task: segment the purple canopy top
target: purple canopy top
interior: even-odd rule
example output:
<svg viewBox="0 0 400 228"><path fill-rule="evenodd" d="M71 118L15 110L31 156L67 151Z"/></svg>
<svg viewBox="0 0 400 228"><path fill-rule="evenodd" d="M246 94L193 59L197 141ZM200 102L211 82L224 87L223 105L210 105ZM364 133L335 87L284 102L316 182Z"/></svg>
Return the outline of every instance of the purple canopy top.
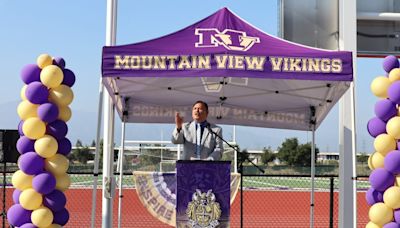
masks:
<svg viewBox="0 0 400 228"><path fill-rule="evenodd" d="M212 15L194 24L172 34L148 41L134 44L107 47L103 47L102 73L103 77L222 77L226 76L234 77L289 79L344 81L352 81L352 53L345 51L331 51L308 47L280 39L269 35L252 26L224 7Z"/></svg>

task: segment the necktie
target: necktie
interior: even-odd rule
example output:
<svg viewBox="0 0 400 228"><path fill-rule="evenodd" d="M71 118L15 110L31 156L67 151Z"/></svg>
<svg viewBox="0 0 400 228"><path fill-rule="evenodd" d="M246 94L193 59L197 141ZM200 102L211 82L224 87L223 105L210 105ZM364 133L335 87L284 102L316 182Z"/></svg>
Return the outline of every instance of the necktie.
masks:
<svg viewBox="0 0 400 228"><path fill-rule="evenodd" d="M201 126L198 122L196 125L196 158L200 159L201 157L200 158L201 152Z"/></svg>

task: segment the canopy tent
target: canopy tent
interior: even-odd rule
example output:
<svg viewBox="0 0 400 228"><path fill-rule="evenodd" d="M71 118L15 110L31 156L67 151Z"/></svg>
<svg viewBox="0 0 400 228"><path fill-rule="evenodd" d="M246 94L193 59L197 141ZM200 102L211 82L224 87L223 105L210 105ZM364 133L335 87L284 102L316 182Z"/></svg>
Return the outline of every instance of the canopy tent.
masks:
<svg viewBox="0 0 400 228"><path fill-rule="evenodd" d="M209 104L210 110L209 120L217 124L229 124L299 130L311 130L311 123L318 127L329 111L348 88L352 79L352 52L323 50L304 46L283 40L267 34L252 26L234 14L228 8L223 8L210 16L192 25L172 34L153 40L134 44L104 47L102 67L103 82L112 98L119 114L127 122L158 123L172 123L175 111L179 111L190 120L192 102L202 99Z"/></svg>
<svg viewBox="0 0 400 228"><path fill-rule="evenodd" d="M160 123L173 123L175 112L179 110L186 120L190 119L191 105L197 100L205 100L209 105L209 121L218 124L230 124L274 128L312 131L312 164L311 175L312 183L310 223L313 227L314 184L313 180L315 161L314 133L329 111L350 86L353 79L352 53L344 51L329 51L303 46L274 37L263 32L241 19L225 7L212 15L190 26L172 34L156 39L140 43L117 46L105 46L103 50L102 71L103 81L123 122ZM110 215L110 203L110 199L103 206L103 219ZM115 18L110 17L110 32L115 26ZM112 175L110 170L103 171L103 182L107 180L106 173ZM115 36L110 33L111 43L115 41ZM102 223L109 224L109 220Z"/></svg>

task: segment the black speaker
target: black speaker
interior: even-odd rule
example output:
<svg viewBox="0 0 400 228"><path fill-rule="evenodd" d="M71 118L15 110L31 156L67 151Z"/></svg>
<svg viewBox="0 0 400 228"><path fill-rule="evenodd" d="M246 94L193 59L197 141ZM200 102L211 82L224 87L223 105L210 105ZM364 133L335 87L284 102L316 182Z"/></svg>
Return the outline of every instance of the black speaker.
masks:
<svg viewBox="0 0 400 228"><path fill-rule="evenodd" d="M8 130L0 129L0 162L4 162L17 163L18 158L20 154L17 150L16 145L17 142L20 136L19 135L18 130Z"/></svg>

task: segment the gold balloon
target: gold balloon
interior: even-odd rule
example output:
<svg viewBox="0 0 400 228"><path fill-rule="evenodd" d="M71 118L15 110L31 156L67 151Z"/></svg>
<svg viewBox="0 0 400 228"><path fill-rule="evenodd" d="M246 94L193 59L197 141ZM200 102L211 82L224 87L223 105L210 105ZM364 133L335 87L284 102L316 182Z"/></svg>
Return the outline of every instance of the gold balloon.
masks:
<svg viewBox="0 0 400 228"><path fill-rule="evenodd" d="M384 160L385 156L378 152L375 152L369 156L368 161L368 165L371 170L373 170L377 168L383 168L384 166Z"/></svg>
<svg viewBox="0 0 400 228"><path fill-rule="evenodd" d="M388 96L387 91L391 83L389 79L389 78L383 76L379 76L372 81L370 88L373 94L378 97L381 98L387 98Z"/></svg>
<svg viewBox="0 0 400 228"><path fill-rule="evenodd" d="M68 174L64 173L65 174L57 175L55 176L56 180L56 189L61 190L59 191L64 191L68 189L71 183L71 182L70 178Z"/></svg>
<svg viewBox="0 0 400 228"><path fill-rule="evenodd" d="M43 84L49 88L55 88L59 86L62 83L63 79L63 72L58 66L54 65L50 65L48 66L47 66L43 69L42 70L40 74L40 79Z"/></svg>
<svg viewBox="0 0 400 228"><path fill-rule="evenodd" d="M376 203L370 207L369 214L369 220L376 224L382 226L387 223L393 220L393 210L385 204L380 202L378 203Z"/></svg>
<svg viewBox="0 0 400 228"><path fill-rule="evenodd" d="M58 224L52 224L49 226L45 228L62 228L62 226Z"/></svg>
<svg viewBox="0 0 400 228"><path fill-rule="evenodd" d="M387 133L396 139L400 139L400 117L398 116L396 116L392 118L387 122L386 129Z"/></svg>
<svg viewBox="0 0 400 228"><path fill-rule="evenodd" d="M386 134L381 134L377 136L374 141L374 147L376 151L380 153L384 156L391 151L396 149L396 141L394 137L390 135Z"/></svg>
<svg viewBox="0 0 400 228"><path fill-rule="evenodd" d="M24 85L21 90L20 95L20 96L23 101L27 100L26 95L25 97L25 93L27 86L28 85Z"/></svg>
<svg viewBox="0 0 400 228"><path fill-rule="evenodd" d="M388 77L391 82L393 82L399 80L400 80L400 70L399 68L395 68L391 70Z"/></svg>
<svg viewBox="0 0 400 228"><path fill-rule="evenodd" d="M389 207L393 209L397 209L400 208L400 187L396 186L394 186L385 190L384 194L383 195L384 203Z"/></svg>
<svg viewBox="0 0 400 228"><path fill-rule="evenodd" d="M38 227L47 227L51 225L53 221L54 217L54 216L51 210L46 207L42 206L32 212L31 216L31 220L34 225Z"/></svg>
<svg viewBox="0 0 400 228"><path fill-rule="evenodd" d="M55 155L46 159L45 160L45 169L50 172L55 176L64 174L67 172L69 165L69 161L64 155L60 154L55 154Z"/></svg>
<svg viewBox="0 0 400 228"><path fill-rule="evenodd" d="M40 193L36 192L33 188L30 188L23 190L19 197L19 201L22 207L27 210L34 210L40 207L42 203L43 199L43 197Z"/></svg>
<svg viewBox="0 0 400 228"><path fill-rule="evenodd" d="M63 85L61 85L57 87L50 90L49 93L49 100L59 106L66 106L70 104L71 104L72 100L73 100L74 96L73 92L69 86Z"/></svg>
<svg viewBox="0 0 400 228"><path fill-rule="evenodd" d="M42 157L45 158L49 158L53 156L57 153L58 148L58 144L56 139L52 136L48 135L44 135L44 136L36 140L34 144L35 151Z"/></svg>
<svg viewBox="0 0 400 228"><path fill-rule="evenodd" d="M366 226L365 228L382 228L382 226L380 226L370 221Z"/></svg>
<svg viewBox="0 0 400 228"><path fill-rule="evenodd" d="M53 61L51 56L47 54L41 54L37 59L37 61L36 61L39 68L42 69L49 65L51 65Z"/></svg>
<svg viewBox="0 0 400 228"><path fill-rule="evenodd" d="M25 100L21 102L20 103L17 108L17 112L20 119L25 120L31 117L37 117L37 110L39 106L28 101L29 100Z"/></svg>
<svg viewBox="0 0 400 228"><path fill-rule="evenodd" d="M71 119L72 113L70 107L66 106L58 106L59 110L59 114L58 119L63 120L61 121L67 122Z"/></svg>
<svg viewBox="0 0 400 228"><path fill-rule="evenodd" d="M43 136L45 136L44 135L46 131L46 127L45 123L38 118L36 117L32 117L27 119L26 119L23 124L22 129L25 136L31 139L37 139Z"/></svg>
<svg viewBox="0 0 400 228"><path fill-rule="evenodd" d="M33 177L34 176L26 174L21 170L19 170L15 172L12 177L12 183L15 188L22 191L24 190L32 187L32 183Z"/></svg>

